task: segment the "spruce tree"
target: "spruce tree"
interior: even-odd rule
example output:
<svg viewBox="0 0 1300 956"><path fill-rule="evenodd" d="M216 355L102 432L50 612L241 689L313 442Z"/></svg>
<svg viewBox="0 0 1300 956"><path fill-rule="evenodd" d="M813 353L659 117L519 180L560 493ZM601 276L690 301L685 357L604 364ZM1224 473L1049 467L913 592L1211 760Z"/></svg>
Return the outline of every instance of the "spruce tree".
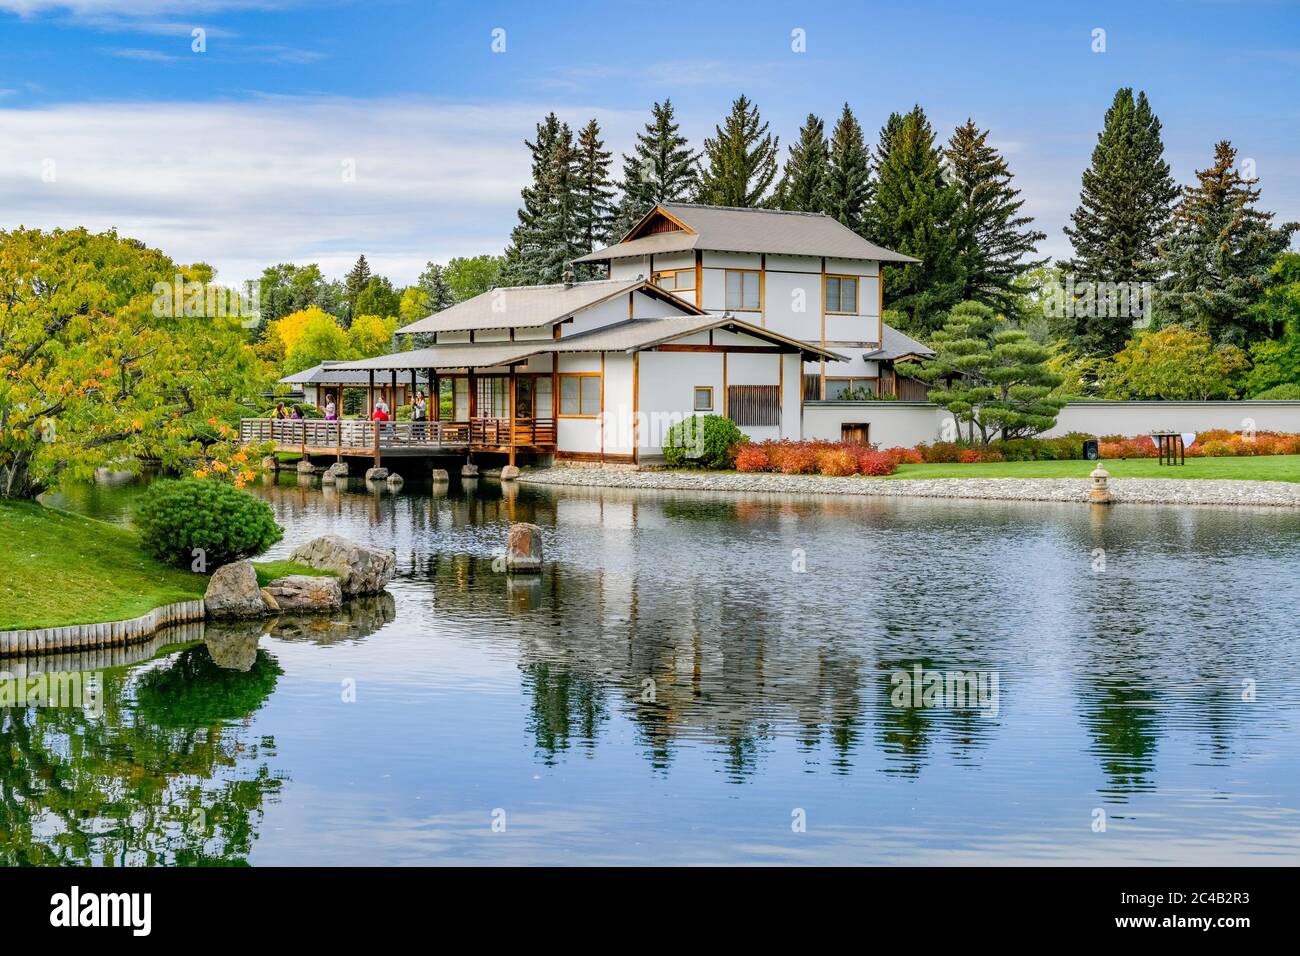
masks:
<svg viewBox="0 0 1300 956"><path fill-rule="evenodd" d="M740 207L759 207L769 204L768 191L778 172L779 139L770 135L768 123L762 121L757 107L742 95L734 101L730 112L721 125L715 126L715 136L704 141L704 156L708 165L702 169L697 199L701 202L714 205Z"/></svg>
<svg viewBox="0 0 1300 956"><path fill-rule="evenodd" d="M1290 239L1300 224L1286 223L1279 228L1270 226L1273 214L1253 208L1260 195L1255 178L1247 178L1237 166L1237 152L1227 140L1216 144L1214 165L1197 173L1197 185L1186 187L1173 215L1173 233L1162 248L1165 274L1158 297L1160 322L1182 324L1208 333L1216 344L1246 345L1271 333L1258 307L1274 278L1270 271L1278 255L1287 249Z"/></svg>
<svg viewBox="0 0 1300 956"><path fill-rule="evenodd" d="M1046 258L1032 259L1037 243L1047 238L1044 232L1024 228L1033 222L1031 217L1018 214L1024 201L1019 199L1020 191L1011 186L1012 175L1004 158L987 142L988 130L979 130L970 118L950 138L946 155L949 174L962 196L962 223L965 284L962 300L983 302L1004 313L1013 314L1021 298L1031 290L1024 277L1047 262Z"/></svg>
<svg viewBox="0 0 1300 956"><path fill-rule="evenodd" d="M425 307L433 314L451 307L456 301L443 266L430 261L419 277L417 284L422 294Z"/></svg>
<svg viewBox="0 0 1300 956"><path fill-rule="evenodd" d="M1083 172L1081 202L1064 231L1073 244L1074 258L1063 264L1065 273L1073 274L1076 285L1082 282L1136 283L1154 281L1160 276L1159 246L1168 233L1171 208L1179 193L1163 155L1160 121L1152 111L1144 93L1124 87L1117 92L1107 114L1088 168ZM1109 355L1121 349L1132 332L1133 318L1121 314L1089 315L1095 311L1120 311L1085 309L1075 324L1074 347L1092 355Z"/></svg>
<svg viewBox="0 0 1300 956"><path fill-rule="evenodd" d="M593 118L579 133L576 150L576 212L577 244L581 255L606 245L609 241L614 212L612 200L614 193L610 175L611 152L605 150L597 121ZM583 266L585 273L593 276L595 267Z"/></svg>
<svg viewBox="0 0 1300 956"><path fill-rule="evenodd" d="M357 298L365 288L371 279L372 272L363 253L346 276L345 280L348 308L348 315L345 322L345 327L350 321L351 316L357 314L355 310Z"/></svg>
<svg viewBox="0 0 1300 956"><path fill-rule="evenodd" d="M825 212L830 168L830 157L823 120L810 113L801 129L798 142L790 148L789 155L774 198L774 205L779 209L816 213Z"/></svg>
<svg viewBox="0 0 1300 956"><path fill-rule="evenodd" d="M825 187L824 211L855 232L869 239L874 237L867 234L865 217L873 192L870 177L870 155L865 143L862 129L846 102L840 117L832 133L829 151L829 167Z"/></svg>
<svg viewBox="0 0 1300 956"><path fill-rule="evenodd" d="M964 265L961 255L961 198L957 187L946 180L942 164L942 152L924 113L918 105L905 116L893 118L882 132L880 157L872 213L873 239L888 248L922 260L918 263L888 266L884 270L884 296L891 308L904 314L905 331L924 336L942 326L946 312L961 300L965 284Z"/></svg>
<svg viewBox="0 0 1300 956"><path fill-rule="evenodd" d="M526 143L532 154L532 182L521 191L522 205L518 212L518 223L512 231L502 271L504 282L509 285L533 285L559 282L571 261L580 254L577 205L578 160L571 129L552 113L537 125L535 141Z"/></svg>
<svg viewBox="0 0 1300 956"><path fill-rule="evenodd" d="M661 104L657 102L652 106L652 119L638 135L632 154L624 154L620 200L611 231L612 238L620 238L657 203L690 201L696 192L698 181L697 161L699 156L689 148L687 138L680 134L670 99Z"/></svg>

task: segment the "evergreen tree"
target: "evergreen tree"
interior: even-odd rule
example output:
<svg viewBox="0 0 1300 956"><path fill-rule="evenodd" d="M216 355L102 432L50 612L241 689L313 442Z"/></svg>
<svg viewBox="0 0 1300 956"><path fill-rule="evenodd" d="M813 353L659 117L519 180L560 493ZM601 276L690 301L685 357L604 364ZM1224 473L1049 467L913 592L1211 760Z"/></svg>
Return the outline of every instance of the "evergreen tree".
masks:
<svg viewBox="0 0 1300 956"><path fill-rule="evenodd" d="M1011 186L1012 175L1004 158L987 142L988 130L980 131L970 119L950 137L946 155L949 174L961 194L963 206L962 215L965 285L962 295L963 300L984 302L1007 314L1013 314L1023 297L1032 290L1024 279L1026 274L1045 265L1047 258L1031 259L1038 243L1047 237L1044 232L1024 228L1032 222L1032 217L1019 215L1023 200L1019 199L1020 191Z"/></svg>
<svg viewBox="0 0 1300 956"><path fill-rule="evenodd" d="M774 203L778 209L819 213L825 211L830 170L830 157L823 121L810 112L801 130L798 142L791 147L782 177L777 187Z"/></svg>
<svg viewBox="0 0 1300 956"><path fill-rule="evenodd" d="M888 248L922 260L918 262L884 269L884 295L891 307L906 315L905 331L924 336L940 327L945 313L960 301L965 284L964 265L961 255L961 197L957 187L946 180L942 164L942 150L924 113L918 105L904 117L893 116L883 131L872 215L873 239Z"/></svg>
<svg viewBox="0 0 1300 956"><path fill-rule="evenodd" d="M705 139L704 156L708 163L701 173L698 195L699 202L715 205L739 207L759 207L769 204L768 191L778 171L779 138L775 138L768 132L769 124L762 121L757 107L742 95L733 102L731 111L721 125L715 127L715 137Z"/></svg>
<svg viewBox="0 0 1300 956"><path fill-rule="evenodd" d="M533 285L559 282L571 261L580 254L577 206L578 162L571 129L551 113L538 125L535 141L526 143L532 153L532 183L521 191L523 203L518 212L518 223L512 232L503 267L503 277L509 285Z"/></svg>
<svg viewBox="0 0 1300 956"><path fill-rule="evenodd" d="M862 129L846 102L839 120L832 133L829 151L829 168L825 184L824 211L855 232L867 238L872 238L866 231L866 212L871 202L873 192L870 177L870 155L864 140Z"/></svg>
<svg viewBox="0 0 1300 956"><path fill-rule="evenodd" d="M435 314L448 308L456 302L455 297L443 266L430 261L416 283L422 295L422 306L431 314Z"/></svg>
<svg viewBox="0 0 1300 956"><path fill-rule="evenodd" d="M580 255L609 243L614 211L612 200L614 194L610 174L611 152L605 150L597 121L593 118L580 132L577 143L576 170L576 223ZM589 272L595 267L585 266Z"/></svg>
<svg viewBox="0 0 1300 956"><path fill-rule="evenodd" d="M687 137L681 136L670 99L661 104L657 102L652 106L652 119L638 135L632 154L624 154L620 201L611 232L612 238L620 238L657 203L690 201L698 186L697 154L689 149Z"/></svg>
<svg viewBox="0 0 1300 956"><path fill-rule="evenodd" d="M349 317L358 314L355 308L357 299L372 277L371 269L363 253L346 276L345 283Z"/></svg>
<svg viewBox="0 0 1300 956"><path fill-rule="evenodd" d="M1144 93L1124 87L1117 92L1108 111L1088 168L1083 172L1081 202L1064 231L1072 243L1075 257L1064 265L1065 271L1074 275L1076 282L1154 282L1160 275L1159 246L1169 230L1170 210L1179 193L1163 155L1160 121L1152 111ZM1085 315L1076 322L1074 341L1076 348L1094 355L1109 355L1121 349L1132 332L1132 318L1121 314Z"/></svg>
<svg viewBox="0 0 1300 956"><path fill-rule="evenodd" d="M1300 224L1287 223L1276 229L1270 225L1273 214L1253 208L1261 193L1254 187L1259 180L1245 177L1237 166L1236 151L1227 140L1216 144L1214 165L1197 173L1197 185L1186 187L1173 216L1173 231L1162 250L1164 272L1159 298L1159 317L1162 323L1178 323L1208 333L1215 343L1242 345L1268 336L1271 331L1258 307L1275 278L1270 271L1278 255L1287 249L1290 239Z"/></svg>

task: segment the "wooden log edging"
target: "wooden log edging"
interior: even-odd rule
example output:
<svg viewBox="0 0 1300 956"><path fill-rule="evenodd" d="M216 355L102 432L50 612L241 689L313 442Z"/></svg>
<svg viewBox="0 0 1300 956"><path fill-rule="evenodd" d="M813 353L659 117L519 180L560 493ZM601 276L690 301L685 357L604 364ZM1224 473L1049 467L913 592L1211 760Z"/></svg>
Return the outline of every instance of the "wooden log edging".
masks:
<svg viewBox="0 0 1300 956"><path fill-rule="evenodd" d="M81 624L47 628L0 631L0 657L89 649L129 644L145 639L162 627L174 624L203 620L205 613L204 600L199 599L175 603L156 608L136 618L95 624Z"/></svg>

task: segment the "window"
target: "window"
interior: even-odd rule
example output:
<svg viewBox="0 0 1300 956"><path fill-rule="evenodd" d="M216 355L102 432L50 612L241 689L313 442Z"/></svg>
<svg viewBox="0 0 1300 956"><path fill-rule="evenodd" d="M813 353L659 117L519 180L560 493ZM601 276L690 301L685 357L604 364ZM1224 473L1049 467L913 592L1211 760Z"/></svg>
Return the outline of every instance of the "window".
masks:
<svg viewBox="0 0 1300 956"><path fill-rule="evenodd" d="M780 426L780 385L753 385L751 386L729 386L727 397L727 414L737 426Z"/></svg>
<svg viewBox="0 0 1300 956"><path fill-rule="evenodd" d="M831 378L827 377L825 399L835 401L873 400L877 395L878 378Z"/></svg>
<svg viewBox="0 0 1300 956"><path fill-rule="evenodd" d="M685 269L661 272L657 274L656 283L660 288L673 292L692 291L696 288L696 272L695 267Z"/></svg>
<svg viewBox="0 0 1300 956"><path fill-rule="evenodd" d="M825 282L825 308L828 313L858 314L858 281L856 277L827 275Z"/></svg>
<svg viewBox="0 0 1300 956"><path fill-rule="evenodd" d="M696 386L694 390L694 411L698 412L705 411L713 411L713 390L712 386Z"/></svg>
<svg viewBox="0 0 1300 956"><path fill-rule="evenodd" d="M741 270L725 270L725 287L726 291L725 306L728 311L759 311L761 307L760 300L760 275L759 271Z"/></svg>
<svg viewBox="0 0 1300 956"><path fill-rule="evenodd" d="M599 373L583 373L581 374L563 374L559 375L560 385L560 417L595 417L601 413L601 378Z"/></svg>
<svg viewBox="0 0 1300 956"><path fill-rule="evenodd" d="M869 444L869 423L850 423L846 422L841 424L841 441L848 443Z"/></svg>

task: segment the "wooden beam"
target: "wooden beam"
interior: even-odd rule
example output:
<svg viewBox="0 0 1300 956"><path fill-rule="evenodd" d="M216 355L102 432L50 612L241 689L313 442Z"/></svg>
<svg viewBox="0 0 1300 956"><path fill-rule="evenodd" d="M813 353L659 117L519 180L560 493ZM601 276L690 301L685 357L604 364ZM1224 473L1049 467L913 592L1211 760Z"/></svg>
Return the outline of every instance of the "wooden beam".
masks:
<svg viewBox="0 0 1300 956"><path fill-rule="evenodd" d="M373 369L368 372L369 383L368 384L368 394L367 419L372 419L374 410L374 384L375 374Z"/></svg>
<svg viewBox="0 0 1300 956"><path fill-rule="evenodd" d="M665 344L653 347L655 351L672 352L723 352L752 353L766 354L777 353L784 351L780 346L709 345L699 344Z"/></svg>

